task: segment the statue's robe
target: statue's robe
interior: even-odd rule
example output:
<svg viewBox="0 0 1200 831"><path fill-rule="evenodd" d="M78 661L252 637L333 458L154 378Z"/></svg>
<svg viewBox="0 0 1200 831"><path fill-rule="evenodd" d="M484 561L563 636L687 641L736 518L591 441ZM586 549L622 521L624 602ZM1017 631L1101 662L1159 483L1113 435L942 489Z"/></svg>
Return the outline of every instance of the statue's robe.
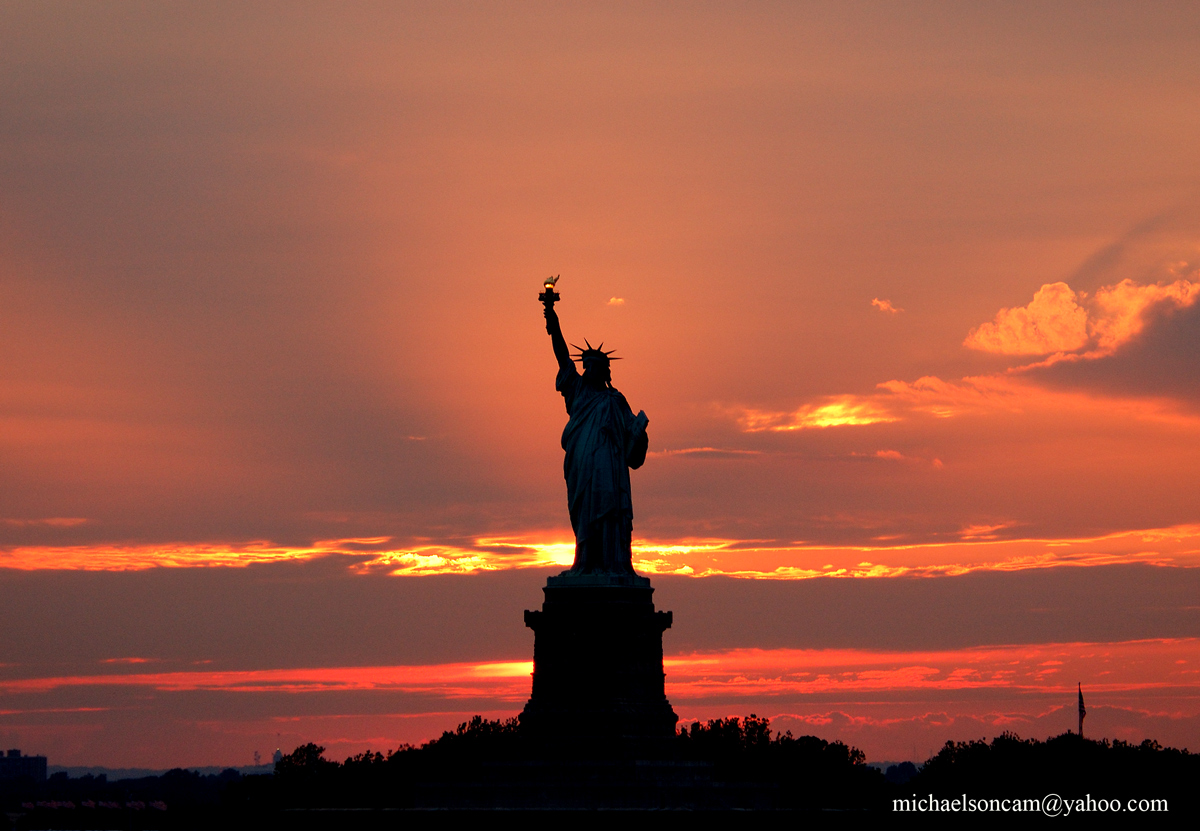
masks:
<svg viewBox="0 0 1200 831"><path fill-rule="evenodd" d="M624 396L612 387L596 390L585 384L573 364L560 369L555 386L563 394L569 419L562 436L562 446L565 452L564 467L571 521L576 535L576 554L571 573L632 574L631 534L633 517L629 468L639 468L644 461L648 444L645 415L634 416Z"/></svg>

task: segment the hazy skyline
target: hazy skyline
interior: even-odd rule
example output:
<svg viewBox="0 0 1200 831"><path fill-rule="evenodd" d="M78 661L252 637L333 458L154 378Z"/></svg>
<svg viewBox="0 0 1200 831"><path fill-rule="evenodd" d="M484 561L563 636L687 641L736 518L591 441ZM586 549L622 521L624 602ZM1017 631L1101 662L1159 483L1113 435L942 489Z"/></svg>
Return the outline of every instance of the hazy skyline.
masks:
<svg viewBox="0 0 1200 831"><path fill-rule="evenodd" d="M677 623L667 636L669 697L684 718L756 712L888 758L1004 729L1040 736L1070 728L1075 681L1089 689L1089 732L1200 747L1196 605L1186 595L1200 558L1200 165L1193 146L1200 112L1200 12L1190 5L518 4L36 4L10 4L0 15L0 621L0 739L65 764L240 764L288 737L349 751L427 738L474 711L515 714L532 643L519 616L571 550L559 438L565 418L537 296L543 276L559 273L564 334L618 349L613 382L649 418L650 458L633 476L635 566L650 574ZM509 667L502 687L462 683L465 665ZM717 637L704 617L719 607L737 636ZM869 673L875 685L813 684ZM961 591L973 599L957 617L944 608Z"/></svg>

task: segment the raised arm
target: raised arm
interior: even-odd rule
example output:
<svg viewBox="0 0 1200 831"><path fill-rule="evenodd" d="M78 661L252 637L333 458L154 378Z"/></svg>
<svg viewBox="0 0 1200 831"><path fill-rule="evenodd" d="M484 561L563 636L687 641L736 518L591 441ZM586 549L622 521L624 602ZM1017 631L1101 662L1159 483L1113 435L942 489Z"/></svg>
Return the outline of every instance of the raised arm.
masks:
<svg viewBox="0 0 1200 831"><path fill-rule="evenodd" d="M544 308L547 332L551 337L553 350L561 370L574 369L567 344L561 330L561 326L557 314L553 309L553 305L548 303Z"/></svg>

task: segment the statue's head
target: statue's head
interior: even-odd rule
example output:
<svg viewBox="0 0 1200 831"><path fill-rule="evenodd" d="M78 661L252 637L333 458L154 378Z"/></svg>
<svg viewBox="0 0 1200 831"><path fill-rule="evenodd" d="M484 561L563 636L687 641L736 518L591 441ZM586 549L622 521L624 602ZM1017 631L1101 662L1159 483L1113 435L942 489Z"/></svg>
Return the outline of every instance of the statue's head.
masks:
<svg viewBox="0 0 1200 831"><path fill-rule="evenodd" d="M610 361L620 359L611 357L613 350L604 351L602 342L599 347L592 347L586 339L587 348L573 347L579 351L579 355L573 359L579 361L583 369L583 379L594 386L601 387L611 385L611 370Z"/></svg>

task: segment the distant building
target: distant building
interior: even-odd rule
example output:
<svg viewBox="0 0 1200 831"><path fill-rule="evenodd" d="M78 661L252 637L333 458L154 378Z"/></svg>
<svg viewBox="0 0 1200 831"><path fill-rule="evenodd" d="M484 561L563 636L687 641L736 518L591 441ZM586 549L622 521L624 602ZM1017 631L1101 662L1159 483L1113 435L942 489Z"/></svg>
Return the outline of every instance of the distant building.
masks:
<svg viewBox="0 0 1200 831"><path fill-rule="evenodd" d="M5 755L0 758L0 780L7 780L18 779L27 777L36 782L44 782L47 778L47 756L23 756L19 749L9 749Z"/></svg>
<svg viewBox="0 0 1200 831"><path fill-rule="evenodd" d="M281 750L277 748L273 755L273 762L278 763L283 757Z"/></svg>

